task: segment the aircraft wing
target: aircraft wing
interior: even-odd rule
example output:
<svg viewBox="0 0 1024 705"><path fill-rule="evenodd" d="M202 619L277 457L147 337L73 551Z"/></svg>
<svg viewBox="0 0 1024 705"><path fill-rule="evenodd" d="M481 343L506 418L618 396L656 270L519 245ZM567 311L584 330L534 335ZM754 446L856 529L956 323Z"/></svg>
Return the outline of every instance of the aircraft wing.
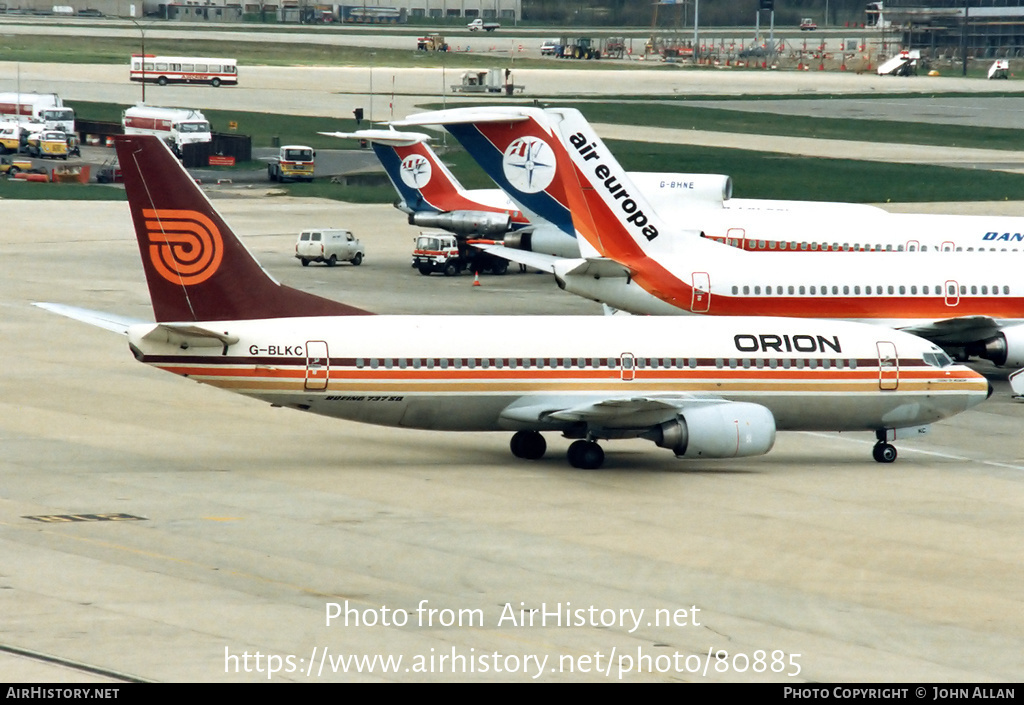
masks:
<svg viewBox="0 0 1024 705"><path fill-rule="evenodd" d="M687 409L700 405L732 403L716 397L699 397L691 395L653 396L624 396L587 399L574 399L574 403L567 405L565 397L530 398L520 402L513 403L502 412L501 417L510 421L533 423L548 421L557 422L578 422L605 429L643 430L674 419Z"/></svg>
<svg viewBox="0 0 1024 705"><path fill-rule="evenodd" d="M995 320L987 316L966 316L957 318L945 319L908 326L900 329L926 339L940 346L949 345L961 345L972 342L986 340L998 334L1001 328Z"/></svg>

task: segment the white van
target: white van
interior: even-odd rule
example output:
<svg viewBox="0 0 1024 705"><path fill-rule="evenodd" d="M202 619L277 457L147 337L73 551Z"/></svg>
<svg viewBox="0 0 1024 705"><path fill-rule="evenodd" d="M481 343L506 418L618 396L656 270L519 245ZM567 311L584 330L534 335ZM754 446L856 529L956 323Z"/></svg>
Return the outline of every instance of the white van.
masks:
<svg viewBox="0 0 1024 705"><path fill-rule="evenodd" d="M325 263L329 266L333 266L339 261L349 261L354 265L360 265L365 255L365 251L361 242L348 230L321 228L302 231L297 238L295 249L295 257L300 260L303 266L307 266L312 261Z"/></svg>

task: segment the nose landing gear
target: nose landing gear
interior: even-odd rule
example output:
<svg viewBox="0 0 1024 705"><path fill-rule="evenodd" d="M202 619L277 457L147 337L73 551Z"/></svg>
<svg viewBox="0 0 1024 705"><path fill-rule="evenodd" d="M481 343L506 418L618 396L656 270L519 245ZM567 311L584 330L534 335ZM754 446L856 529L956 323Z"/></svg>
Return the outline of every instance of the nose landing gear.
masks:
<svg viewBox="0 0 1024 705"><path fill-rule="evenodd" d="M872 454L875 461L881 463L891 463L895 461L897 457L897 449L890 444L882 441L878 441L873 448Z"/></svg>

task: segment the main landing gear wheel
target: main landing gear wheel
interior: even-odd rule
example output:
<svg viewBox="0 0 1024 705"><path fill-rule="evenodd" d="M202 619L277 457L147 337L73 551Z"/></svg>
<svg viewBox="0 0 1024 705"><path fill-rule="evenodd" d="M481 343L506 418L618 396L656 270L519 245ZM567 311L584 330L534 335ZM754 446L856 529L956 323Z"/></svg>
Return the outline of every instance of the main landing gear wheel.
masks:
<svg viewBox="0 0 1024 705"><path fill-rule="evenodd" d="M584 440L577 440L570 445L567 454L568 462L575 468L592 470L600 468L604 460L604 451L596 442Z"/></svg>
<svg viewBox="0 0 1024 705"><path fill-rule="evenodd" d="M528 460L537 460L543 457L546 451L546 442L543 436L537 431L519 431L514 434L511 440L510 445L511 451L515 457Z"/></svg>
<svg viewBox="0 0 1024 705"><path fill-rule="evenodd" d="M895 461L897 457L897 449L889 443L879 442L873 448L873 457L876 462L883 463L891 463Z"/></svg>

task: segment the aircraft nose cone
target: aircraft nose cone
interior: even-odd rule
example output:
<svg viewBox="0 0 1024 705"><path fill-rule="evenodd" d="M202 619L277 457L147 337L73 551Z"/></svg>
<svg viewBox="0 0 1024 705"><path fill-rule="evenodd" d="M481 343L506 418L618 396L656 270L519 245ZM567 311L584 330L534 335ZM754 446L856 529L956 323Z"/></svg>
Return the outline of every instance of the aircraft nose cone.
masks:
<svg viewBox="0 0 1024 705"><path fill-rule="evenodd" d="M991 382L988 382L988 389L986 399L990 398L993 395L994 391L994 387Z"/></svg>

